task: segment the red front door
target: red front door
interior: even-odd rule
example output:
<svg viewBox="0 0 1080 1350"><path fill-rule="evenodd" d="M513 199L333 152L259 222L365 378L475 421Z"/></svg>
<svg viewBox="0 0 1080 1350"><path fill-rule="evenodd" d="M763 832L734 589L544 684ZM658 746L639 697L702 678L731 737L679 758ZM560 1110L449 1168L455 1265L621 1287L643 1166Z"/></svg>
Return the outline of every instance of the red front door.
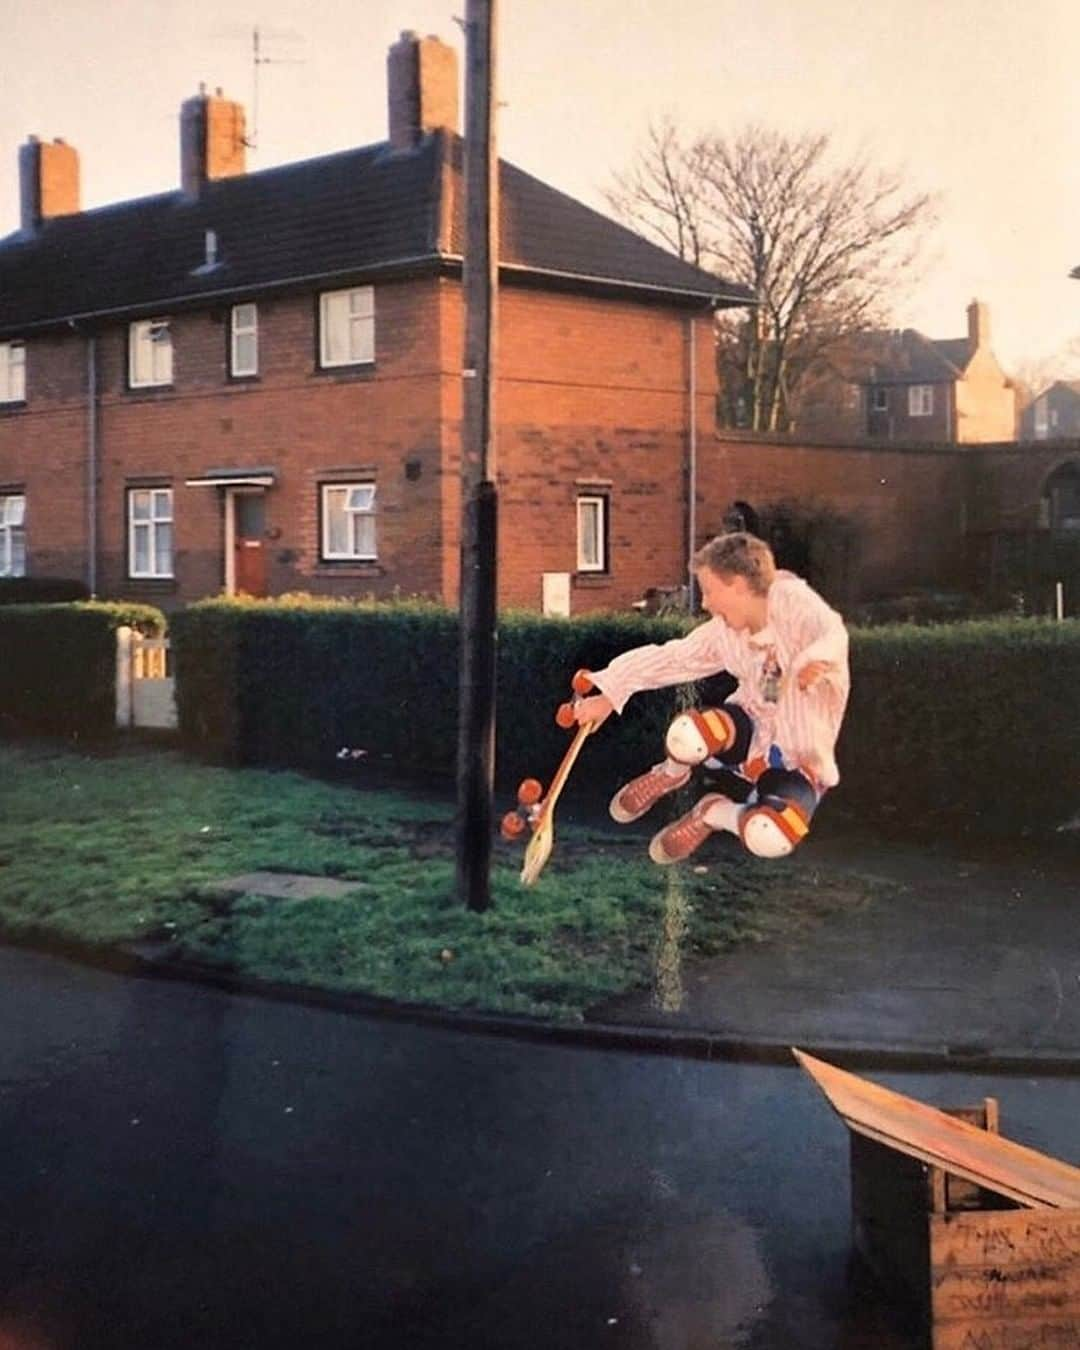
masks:
<svg viewBox="0 0 1080 1350"><path fill-rule="evenodd" d="M265 501L262 493L235 495L234 570L235 592L263 598L266 594L266 563L264 545L265 521Z"/></svg>

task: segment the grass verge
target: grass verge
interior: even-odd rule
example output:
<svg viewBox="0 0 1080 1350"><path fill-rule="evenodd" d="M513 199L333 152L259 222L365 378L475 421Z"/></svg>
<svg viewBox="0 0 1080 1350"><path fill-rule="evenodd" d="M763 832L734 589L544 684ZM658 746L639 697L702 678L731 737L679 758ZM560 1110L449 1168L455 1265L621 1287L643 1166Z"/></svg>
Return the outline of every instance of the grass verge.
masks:
<svg viewBox="0 0 1080 1350"><path fill-rule="evenodd" d="M417 795L320 782L289 772L223 769L188 761L175 751L140 747L91 756L40 743L0 744L0 930L16 937L109 947L137 940L159 940L176 956L264 978L435 1005L574 1020L590 1007L621 992L651 987L669 1001L683 961L792 929L834 910L865 904L869 890L847 875L746 860L728 839L709 846L699 868L657 869L646 859L643 839L560 824L557 852L537 886L525 891L517 881L521 848L497 843L492 881L493 907L483 915L467 911L454 896L452 805ZM329 876L355 884L342 899L289 900L223 893L221 879L255 870Z"/></svg>

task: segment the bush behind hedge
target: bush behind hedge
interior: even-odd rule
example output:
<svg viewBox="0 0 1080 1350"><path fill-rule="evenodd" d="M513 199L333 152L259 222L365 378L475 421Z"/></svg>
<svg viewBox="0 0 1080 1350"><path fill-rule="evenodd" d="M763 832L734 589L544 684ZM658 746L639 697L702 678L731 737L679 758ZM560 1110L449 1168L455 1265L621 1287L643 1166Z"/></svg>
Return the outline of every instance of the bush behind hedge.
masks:
<svg viewBox="0 0 1080 1350"><path fill-rule="evenodd" d="M833 800L864 821L1016 831L1057 825L1080 806L1080 623L1001 619L930 627L888 626L852 634L853 693L838 752L843 780ZM458 626L456 613L428 603L214 601L196 605L172 617L181 732L188 742L215 758L328 771L341 749L360 750L422 776L452 776L456 757ZM552 717L577 667L600 668L629 647L682 635L695 621L616 614L561 620L510 612L501 616L498 640L497 763L502 793L522 775L549 777L567 741ZM719 703L730 683L723 677L705 684L641 694L590 745L577 774L601 796L660 757L664 730L682 699Z"/></svg>
<svg viewBox="0 0 1080 1350"><path fill-rule="evenodd" d="M126 624L148 634L163 633L166 619L160 610L143 604L73 603L12 605L0 608L0 724L7 733L95 737L107 735L115 726L116 628Z"/></svg>

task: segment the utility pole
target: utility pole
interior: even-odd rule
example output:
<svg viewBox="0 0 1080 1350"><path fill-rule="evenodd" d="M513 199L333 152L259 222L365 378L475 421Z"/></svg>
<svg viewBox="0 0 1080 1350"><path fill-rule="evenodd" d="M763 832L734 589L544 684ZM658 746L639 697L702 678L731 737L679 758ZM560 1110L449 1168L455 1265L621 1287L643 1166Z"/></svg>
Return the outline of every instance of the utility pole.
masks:
<svg viewBox="0 0 1080 1350"><path fill-rule="evenodd" d="M466 239L463 281L465 316L461 490L462 498L460 567L460 681L457 768L457 892L471 910L482 911L490 907L490 870L493 829L497 581L497 501L494 428L494 381L498 262L498 186L496 141L494 132L496 0L466 0Z"/></svg>

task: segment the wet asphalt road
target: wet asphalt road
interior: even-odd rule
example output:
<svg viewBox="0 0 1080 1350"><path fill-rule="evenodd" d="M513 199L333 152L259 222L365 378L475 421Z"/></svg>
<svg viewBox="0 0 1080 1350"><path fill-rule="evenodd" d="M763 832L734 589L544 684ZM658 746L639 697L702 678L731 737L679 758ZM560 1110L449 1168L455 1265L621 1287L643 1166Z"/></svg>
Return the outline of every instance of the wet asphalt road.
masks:
<svg viewBox="0 0 1080 1350"><path fill-rule="evenodd" d="M896 1315L848 1276L847 1132L801 1071L549 1046L421 1028L81 968L52 958L0 949L0 1347L4 1350L117 1350L440 1347L444 1350L697 1350L702 1347L910 1350ZM999 1095L1005 1132L1035 1147L1080 1161L1080 1081L887 1074L870 1076L928 1101L953 1104Z"/></svg>

